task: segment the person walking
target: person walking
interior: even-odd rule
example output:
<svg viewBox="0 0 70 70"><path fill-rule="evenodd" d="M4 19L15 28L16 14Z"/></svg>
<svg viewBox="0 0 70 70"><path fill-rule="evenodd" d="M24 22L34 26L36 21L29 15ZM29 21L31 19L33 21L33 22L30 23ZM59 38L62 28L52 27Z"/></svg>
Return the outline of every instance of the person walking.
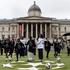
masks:
<svg viewBox="0 0 70 70"><path fill-rule="evenodd" d="M25 56L27 55L27 47L26 43L28 42L26 40L23 35L22 38L21 37L20 42L25 46L23 47L22 47L24 55L23 53L23 56Z"/></svg>
<svg viewBox="0 0 70 70"><path fill-rule="evenodd" d="M4 47L2 45L2 40L0 40L0 54L3 55L3 49Z"/></svg>
<svg viewBox="0 0 70 70"><path fill-rule="evenodd" d="M34 41L30 35L28 42L27 41L28 51L28 61L32 62L33 60L34 62L34 56L35 52L34 52L36 47L35 40Z"/></svg>
<svg viewBox="0 0 70 70"><path fill-rule="evenodd" d="M51 47L53 44L53 43L52 39L48 39L50 40L46 39L45 44L45 49L47 54L46 55L47 60L49 58L49 54L51 49ZM52 41L52 42L51 43L51 41Z"/></svg>
<svg viewBox="0 0 70 70"><path fill-rule="evenodd" d="M43 58L43 54L44 44L44 39L42 34L41 34L38 39L37 43L38 55L39 60L42 62Z"/></svg>
<svg viewBox="0 0 70 70"><path fill-rule="evenodd" d="M21 50L22 52L21 48L23 45L20 41L20 39L17 39L17 41L15 47L16 59L17 62L18 60L19 55L21 58Z"/></svg>
<svg viewBox="0 0 70 70"><path fill-rule="evenodd" d="M57 38L55 39L54 40L54 53L55 59L59 54L60 56L61 46L61 40Z"/></svg>
<svg viewBox="0 0 70 70"><path fill-rule="evenodd" d="M10 50L9 54L11 57L11 59L13 54L15 43L14 39L13 39L11 40L10 41L10 46L9 50Z"/></svg>
<svg viewBox="0 0 70 70"><path fill-rule="evenodd" d="M67 53L69 57L70 54L70 41L67 41Z"/></svg>

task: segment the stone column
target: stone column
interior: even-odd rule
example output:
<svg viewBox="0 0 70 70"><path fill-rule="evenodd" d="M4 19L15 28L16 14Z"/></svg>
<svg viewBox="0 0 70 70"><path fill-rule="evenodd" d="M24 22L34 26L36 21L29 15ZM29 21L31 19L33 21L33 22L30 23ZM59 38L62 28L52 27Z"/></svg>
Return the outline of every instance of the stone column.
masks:
<svg viewBox="0 0 70 70"><path fill-rule="evenodd" d="M38 38L38 31L37 28L38 30L38 25L36 23L36 38Z"/></svg>
<svg viewBox="0 0 70 70"><path fill-rule="evenodd" d="M47 24L45 24L45 38L47 38Z"/></svg>
<svg viewBox="0 0 70 70"><path fill-rule="evenodd" d="M17 38L19 38L19 24L17 24Z"/></svg>
<svg viewBox="0 0 70 70"><path fill-rule="evenodd" d="M10 30L10 23L9 25L9 31L8 29L9 33L10 38L11 37Z"/></svg>
<svg viewBox="0 0 70 70"><path fill-rule="evenodd" d="M19 37L23 36L22 35L22 25L23 24L19 23Z"/></svg>
<svg viewBox="0 0 70 70"><path fill-rule="evenodd" d="M24 36L24 24L22 24L22 36Z"/></svg>
<svg viewBox="0 0 70 70"><path fill-rule="evenodd" d="M28 24L26 24L26 38L28 38Z"/></svg>
<svg viewBox="0 0 70 70"><path fill-rule="evenodd" d="M40 24L40 34L42 34L42 24Z"/></svg>
<svg viewBox="0 0 70 70"><path fill-rule="evenodd" d="M61 34L60 23L59 26L59 37Z"/></svg>
<svg viewBox="0 0 70 70"><path fill-rule="evenodd" d="M50 25L50 39L51 37L51 23Z"/></svg>
<svg viewBox="0 0 70 70"><path fill-rule="evenodd" d="M33 38L33 24L31 24L31 35Z"/></svg>
<svg viewBox="0 0 70 70"><path fill-rule="evenodd" d="M58 28L57 32L58 31L57 33L58 35L57 34L58 38L60 34L59 30L60 31L59 25L58 24Z"/></svg>

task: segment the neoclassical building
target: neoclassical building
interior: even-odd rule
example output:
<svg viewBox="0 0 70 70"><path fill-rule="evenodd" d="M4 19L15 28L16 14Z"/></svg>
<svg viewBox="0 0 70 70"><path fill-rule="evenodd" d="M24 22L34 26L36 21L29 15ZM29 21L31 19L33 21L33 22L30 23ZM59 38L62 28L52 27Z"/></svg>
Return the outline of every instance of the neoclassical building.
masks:
<svg viewBox="0 0 70 70"><path fill-rule="evenodd" d="M66 19L58 19L54 18L44 17L42 16L42 12L39 6L37 6L35 2L34 3L28 10L28 16L24 17L21 17L9 20L7 19L0 20L0 39L5 38L9 38L7 37L13 38L17 38L23 36L26 38L29 38L27 37L32 36L34 38L38 38L39 34L43 34L46 39L46 37L50 38L56 36L58 37L64 34L65 33L70 32L70 20Z"/></svg>

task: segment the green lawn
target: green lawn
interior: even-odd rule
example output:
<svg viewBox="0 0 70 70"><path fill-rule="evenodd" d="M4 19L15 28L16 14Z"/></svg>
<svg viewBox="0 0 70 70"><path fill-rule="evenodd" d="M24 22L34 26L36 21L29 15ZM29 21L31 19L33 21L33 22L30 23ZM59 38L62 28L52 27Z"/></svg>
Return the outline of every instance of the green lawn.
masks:
<svg viewBox="0 0 70 70"><path fill-rule="evenodd" d="M24 68L33 67L30 65L24 65L27 64L27 57L23 57L18 60L20 61L24 61L26 62L21 62L11 63L13 66L13 68L5 68L4 69L3 64L7 63L9 63L5 61L6 57L5 59L5 54L2 56L0 56L0 70L18 70L18 68L22 68L26 67ZM63 68L57 69L55 70L70 70L70 56L67 56L67 53L64 51L62 51L61 54L61 62L65 64ZM49 55L49 60L55 61L56 64L56 60L53 55L54 54L52 50ZM36 67L41 69L38 70L46 70L44 65L40 65ZM47 63L43 62L48 59L45 58L46 54L44 51L44 58L42 63L45 64ZM15 61L16 60L15 55L14 53L12 61ZM38 56L37 58L38 55L35 56L35 64L37 61L36 60L38 60Z"/></svg>

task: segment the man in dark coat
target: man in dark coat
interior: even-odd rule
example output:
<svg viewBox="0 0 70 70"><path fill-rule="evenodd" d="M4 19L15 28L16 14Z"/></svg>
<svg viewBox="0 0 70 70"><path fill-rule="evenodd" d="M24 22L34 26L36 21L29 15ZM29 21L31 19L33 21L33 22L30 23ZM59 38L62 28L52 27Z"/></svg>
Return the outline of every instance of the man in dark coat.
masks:
<svg viewBox="0 0 70 70"><path fill-rule="evenodd" d="M10 39L10 49L9 47L10 52L9 52L12 59L12 55L14 50L15 42L13 38L11 41Z"/></svg>
<svg viewBox="0 0 70 70"><path fill-rule="evenodd" d="M5 47L5 39L2 39L1 42L1 55L3 55L3 50Z"/></svg>
<svg viewBox="0 0 70 70"><path fill-rule="evenodd" d="M27 48L26 44L27 42L25 38L23 36L20 40L21 42L24 46L22 48L23 50L22 51L24 52L23 56L26 56L27 54Z"/></svg>
<svg viewBox="0 0 70 70"><path fill-rule="evenodd" d="M5 47L2 47L2 40L0 40L0 52L2 56L3 54L3 48Z"/></svg>
<svg viewBox="0 0 70 70"><path fill-rule="evenodd" d="M46 56L46 58L48 58L51 47L53 44L54 43L52 43L48 40L46 38L45 45L45 49L47 53Z"/></svg>
<svg viewBox="0 0 70 70"><path fill-rule="evenodd" d="M55 51L54 56L57 57L60 53L61 49L60 40L58 38L54 40L54 53Z"/></svg>
<svg viewBox="0 0 70 70"><path fill-rule="evenodd" d="M35 52L36 48L35 50L36 46L35 41L31 38L33 37L30 37L27 43L28 47L28 54L29 58L28 56L28 61L33 61L34 59Z"/></svg>
<svg viewBox="0 0 70 70"><path fill-rule="evenodd" d="M9 51L10 47L10 41L11 40L7 39L5 41L4 51L5 49L6 58L8 58L9 53L10 49Z"/></svg>
<svg viewBox="0 0 70 70"><path fill-rule="evenodd" d="M21 58L22 52L24 55L23 51L22 46L23 48L23 45L20 41L20 39L17 39L17 41L15 47L16 58L17 60L15 61L18 61L19 54Z"/></svg>
<svg viewBox="0 0 70 70"><path fill-rule="evenodd" d="M70 54L70 41L67 41L67 53L69 57Z"/></svg>

